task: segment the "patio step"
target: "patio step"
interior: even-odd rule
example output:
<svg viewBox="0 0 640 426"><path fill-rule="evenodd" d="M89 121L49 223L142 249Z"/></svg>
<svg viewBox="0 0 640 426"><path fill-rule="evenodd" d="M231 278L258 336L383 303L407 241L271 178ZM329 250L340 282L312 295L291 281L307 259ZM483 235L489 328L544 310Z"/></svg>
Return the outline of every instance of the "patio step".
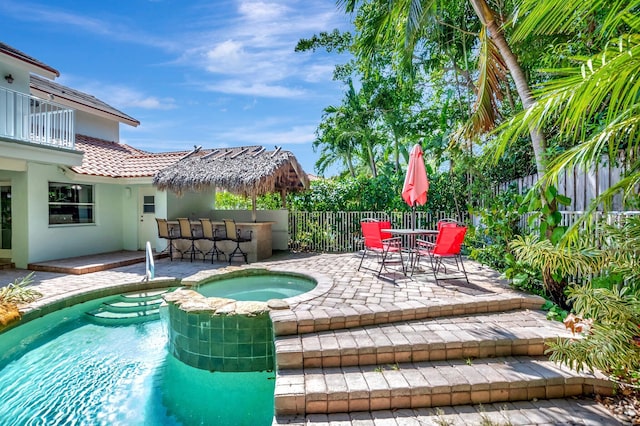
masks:
<svg viewBox="0 0 640 426"><path fill-rule="evenodd" d="M335 311L331 309L303 310L291 312L287 310L271 312L275 336L294 335L357 327L395 323L402 321L406 321L488 313L498 313L508 311L518 311L530 309L539 310L546 301L541 297L522 293L507 292L502 294L493 294L489 297L479 296L464 302L453 302L435 299L427 303L415 301L410 301L381 309L379 305L352 305L346 310Z"/></svg>
<svg viewBox="0 0 640 426"><path fill-rule="evenodd" d="M164 301L162 295L174 290L172 287L167 289L161 289L122 294L102 304L97 309L85 313L93 322L103 325L111 325L115 326L132 324L159 319L160 314L160 307Z"/></svg>
<svg viewBox="0 0 640 426"><path fill-rule="evenodd" d="M589 425L593 426L610 425L624 425L610 415L605 408L592 399L584 398L574 398L568 399L555 399L532 401L501 402L493 404L485 404L450 406L434 408L414 408L360 412L281 416L275 419L272 425L325 426L332 425L339 426L375 426L384 425L421 426L469 426L492 425L498 426L529 425Z"/></svg>
<svg viewBox="0 0 640 426"><path fill-rule="evenodd" d="M406 362L429 361L527 355L543 355L548 341L555 341L558 337L569 338L573 337L561 323L547 320L544 312L527 310L500 313L418 320L290 336L279 336L275 341L278 369L313 367L341 367L359 365L381 365Z"/></svg>
<svg viewBox="0 0 640 426"><path fill-rule="evenodd" d="M362 366L294 369L277 371L275 398L276 416L305 415L316 413L340 413L434 407L571 397L596 392L610 395L614 386L603 377L584 373L580 374L558 366L543 357L527 357L504 357L489 359L478 359L468 362L464 360L400 363L389 366Z"/></svg>
<svg viewBox="0 0 640 426"><path fill-rule="evenodd" d="M86 313L89 318L94 322L101 325L116 326L123 325L127 325L149 321L158 319L160 316L160 312L159 307L155 309L133 312L114 312L106 310L98 310Z"/></svg>

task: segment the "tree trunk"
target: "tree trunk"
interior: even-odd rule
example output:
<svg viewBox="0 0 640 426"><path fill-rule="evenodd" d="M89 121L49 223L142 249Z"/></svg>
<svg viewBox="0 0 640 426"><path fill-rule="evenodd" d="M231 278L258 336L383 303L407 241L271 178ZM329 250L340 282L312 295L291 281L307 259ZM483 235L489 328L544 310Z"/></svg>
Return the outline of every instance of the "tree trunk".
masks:
<svg viewBox="0 0 640 426"><path fill-rule="evenodd" d="M513 79L524 109L530 108L534 102L526 77L515 55L510 48L499 25L496 23L495 14L485 0L470 0L471 4L483 25L485 25L491 38L498 49ZM531 123L529 130L536 162L538 176L539 180L544 175L545 169L544 153L546 149L546 141L544 136L540 129Z"/></svg>
<svg viewBox="0 0 640 426"><path fill-rule="evenodd" d="M565 293L566 282L558 281L555 280L551 272L548 268L544 268L542 273L544 286L548 294L552 301L565 310L569 310Z"/></svg>

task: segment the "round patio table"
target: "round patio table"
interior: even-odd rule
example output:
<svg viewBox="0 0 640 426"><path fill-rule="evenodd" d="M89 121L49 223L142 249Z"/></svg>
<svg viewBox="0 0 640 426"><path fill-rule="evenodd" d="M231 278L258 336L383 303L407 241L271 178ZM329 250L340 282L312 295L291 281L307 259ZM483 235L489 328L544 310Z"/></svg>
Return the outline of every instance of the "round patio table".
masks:
<svg viewBox="0 0 640 426"><path fill-rule="evenodd" d="M418 228L413 229L411 228L385 228L380 231L384 233L389 233L395 236L403 236L403 248L409 255L409 264L411 267L411 274L413 274L414 268L414 264L415 245L416 237L421 236L427 236L432 237L437 236L438 232L437 230L424 229ZM408 268L404 269L408 271Z"/></svg>

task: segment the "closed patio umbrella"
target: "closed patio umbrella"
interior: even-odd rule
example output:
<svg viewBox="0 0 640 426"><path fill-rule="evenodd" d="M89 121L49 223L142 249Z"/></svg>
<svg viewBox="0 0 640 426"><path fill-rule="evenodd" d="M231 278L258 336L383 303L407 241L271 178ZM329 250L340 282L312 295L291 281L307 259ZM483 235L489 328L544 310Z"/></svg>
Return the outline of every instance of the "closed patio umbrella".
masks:
<svg viewBox="0 0 640 426"><path fill-rule="evenodd" d="M429 188L429 184L426 173L423 157L423 153L419 144L415 144L411 151L402 192L402 197L405 201L412 209L412 227L415 228L416 220L416 205L424 205L427 200L427 193Z"/></svg>

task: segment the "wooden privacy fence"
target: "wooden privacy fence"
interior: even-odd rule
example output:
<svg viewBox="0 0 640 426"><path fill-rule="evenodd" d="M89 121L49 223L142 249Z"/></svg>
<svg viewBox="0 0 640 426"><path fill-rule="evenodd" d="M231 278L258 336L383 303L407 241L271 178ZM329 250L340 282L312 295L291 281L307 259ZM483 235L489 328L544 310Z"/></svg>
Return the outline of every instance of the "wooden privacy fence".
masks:
<svg viewBox="0 0 640 426"><path fill-rule="evenodd" d="M364 218L390 219L394 228L412 228L412 212L391 212L371 211L349 212L321 212L289 211L289 233L290 237L289 248L294 251L333 252L353 252L362 248L360 223ZM441 219L453 216L442 212L432 213L416 211L416 228L435 229L437 222ZM467 218L453 217L458 220L465 222Z"/></svg>
<svg viewBox="0 0 640 426"><path fill-rule="evenodd" d="M571 205L567 209L578 213L588 208L592 200L597 197L613 185L620 181L625 171L624 167L620 167L604 163L587 171L580 168L576 167L571 170L563 170L558 179L556 186L559 193L571 198ZM513 181L500 184L497 188L497 192L503 192L511 186L515 186L521 194L525 192L537 182L537 175L530 175ZM611 210L623 210L622 196L618 193L612 200Z"/></svg>

